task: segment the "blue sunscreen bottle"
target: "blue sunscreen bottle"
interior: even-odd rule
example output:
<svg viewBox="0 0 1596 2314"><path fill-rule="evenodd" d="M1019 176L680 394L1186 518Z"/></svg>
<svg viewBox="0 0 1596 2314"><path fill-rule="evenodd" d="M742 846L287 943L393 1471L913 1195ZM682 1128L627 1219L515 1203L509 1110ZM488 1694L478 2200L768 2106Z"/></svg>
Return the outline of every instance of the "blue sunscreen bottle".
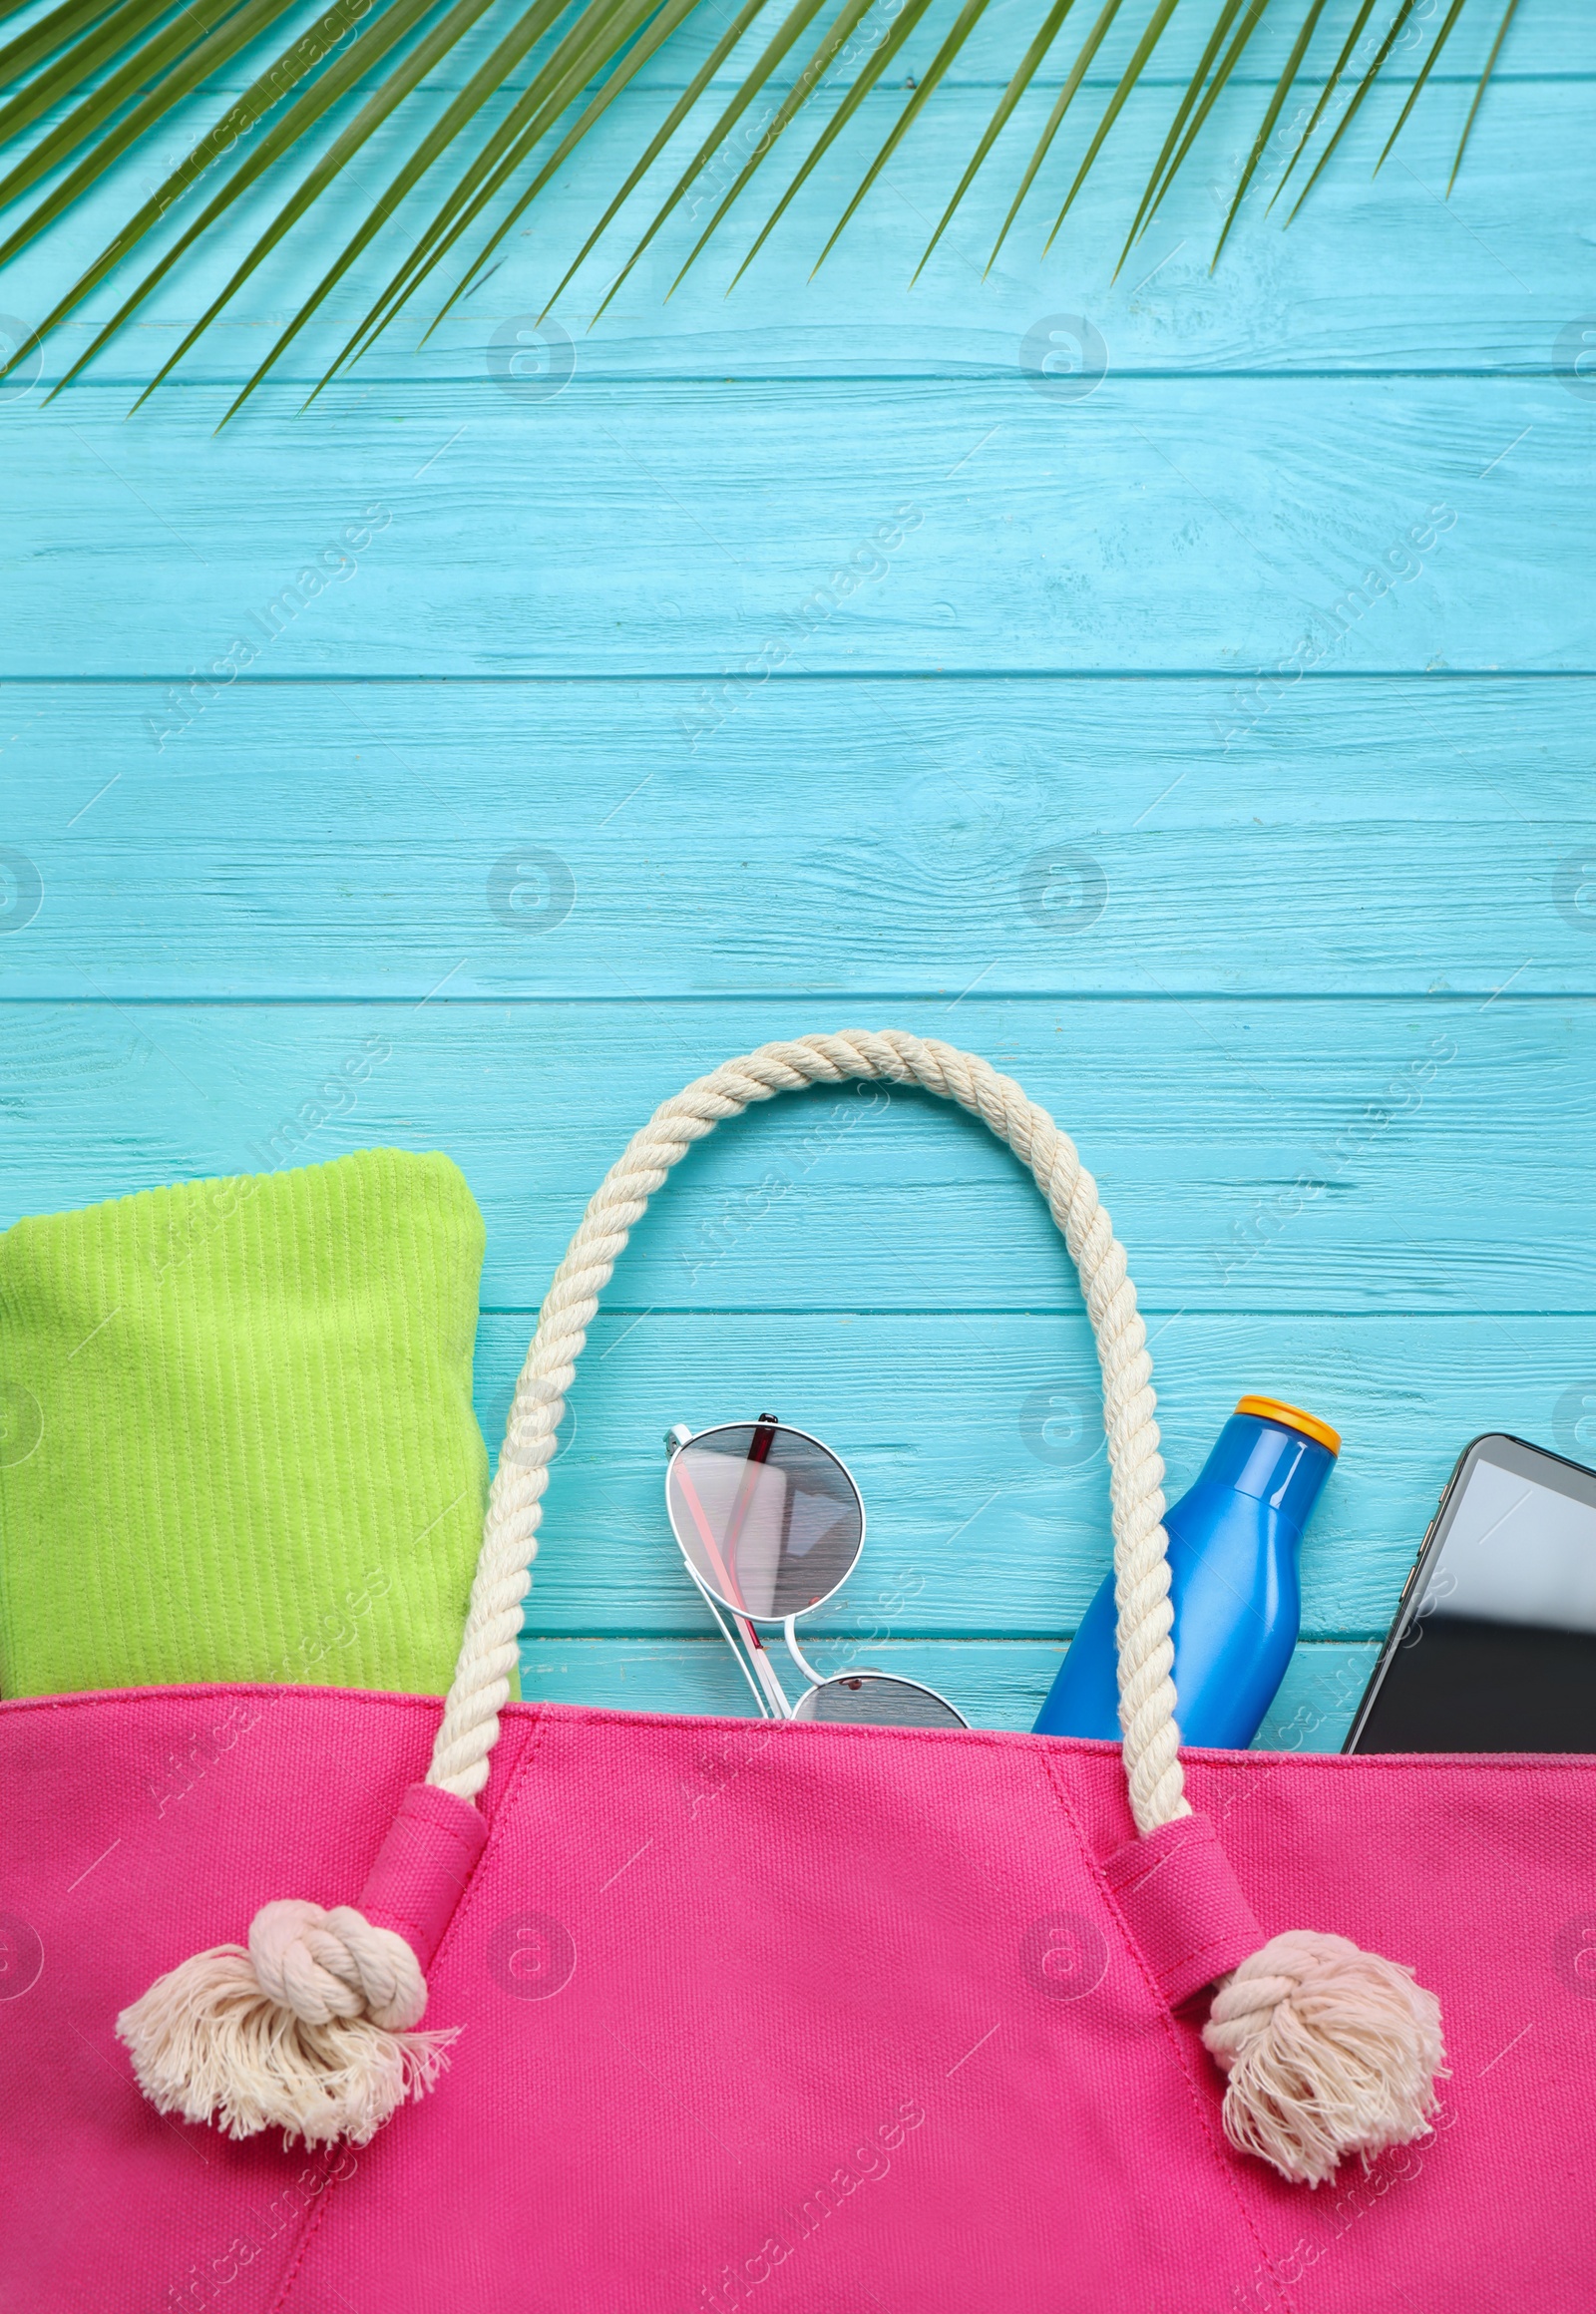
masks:
<svg viewBox="0 0 1596 2314"><path fill-rule="evenodd" d="M1274 1398L1248 1395L1225 1425L1197 1480L1165 1517L1171 1571L1176 1715L1183 1745L1241 1748L1251 1743L1276 1694L1298 1638L1301 1608L1298 1556L1301 1535L1340 1449L1340 1437L1329 1425ZM1039 1734L1118 1739L1114 1578L1110 1573L1092 1600L1034 1726Z"/></svg>

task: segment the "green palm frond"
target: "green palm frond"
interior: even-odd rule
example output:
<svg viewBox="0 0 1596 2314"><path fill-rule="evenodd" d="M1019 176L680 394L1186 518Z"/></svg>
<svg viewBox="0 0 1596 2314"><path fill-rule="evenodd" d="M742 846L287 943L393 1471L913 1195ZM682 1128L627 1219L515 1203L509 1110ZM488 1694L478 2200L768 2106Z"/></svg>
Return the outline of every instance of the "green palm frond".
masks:
<svg viewBox="0 0 1596 2314"><path fill-rule="evenodd" d="M1120 254L1115 271L1116 278L1132 246L1156 214L1166 185L1171 183L1226 83L1268 0L1224 0L1195 74L1177 108ZM1211 82L1209 76L1245 3L1246 15Z"/></svg>
<svg viewBox="0 0 1596 2314"><path fill-rule="evenodd" d="M144 266L61 378L58 392L128 324L187 257L230 246L241 201L266 178L282 187L273 211L145 392L168 376L301 220L314 212L348 217L351 171L380 132L401 156L380 193L363 198L332 262L319 259L290 319L231 406L234 411L275 367L366 252L387 238L399 244L321 383L357 361L432 282L432 327L476 284L505 238L627 91L640 109L642 68L686 34L714 31L709 51L632 160L598 185L602 214L560 278L555 303L684 135L689 151L613 267L599 312L688 200L710 212L677 262L675 283L698 261L778 148L795 159L733 274L733 286L868 102L889 105L889 82L934 0L744 0L734 15L721 0L336 0L275 51L305 0L64 0L30 17L30 0L0 0L0 20L22 23L0 47L0 267L23 256L126 161L132 163L242 62L253 75L55 301L36 334L52 332L138 255ZM1270 207L1291 188L1294 218L1401 52L1416 69L1375 167L1378 174L1467 9L1488 14L1488 0L1451 0L1427 41L1416 0L1104 0L1059 54L1075 0L1038 0L1034 26L927 243L917 278L1025 106L1050 94L992 248L996 260L1074 114L1101 88L1045 241L1050 249L1136 91L1153 100L1150 66L1177 17L1200 20L1201 58L1174 99L1118 263L1152 223L1222 99L1231 135L1250 100L1236 68L1267 23L1290 50L1256 117L1241 122L1250 144L1212 254L1216 263L1272 148L1294 90L1311 111L1271 189ZM822 265L982 22L989 0L963 0L929 64L907 92L814 260ZM1493 38L1460 131L1454 180L1518 4L1498 0ZM479 24L495 34L488 55L452 93L443 80L449 60ZM1115 75L1092 79L1112 40L1125 59ZM694 124L707 99L716 100L706 132Z"/></svg>

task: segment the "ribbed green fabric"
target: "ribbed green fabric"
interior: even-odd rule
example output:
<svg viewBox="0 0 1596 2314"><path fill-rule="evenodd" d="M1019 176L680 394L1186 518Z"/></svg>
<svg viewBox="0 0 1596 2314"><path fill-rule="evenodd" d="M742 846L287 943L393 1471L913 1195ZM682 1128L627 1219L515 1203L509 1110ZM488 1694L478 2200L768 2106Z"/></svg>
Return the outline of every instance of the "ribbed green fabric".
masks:
<svg viewBox="0 0 1596 2314"><path fill-rule="evenodd" d="M481 1536L487 1457L472 1405L472 1358L485 1225L462 1174L445 1156L373 1149L306 1169L162 1188L69 1214L21 1220L0 1238L0 1695L13 1696L242 1679L442 1694L451 1680Z"/></svg>

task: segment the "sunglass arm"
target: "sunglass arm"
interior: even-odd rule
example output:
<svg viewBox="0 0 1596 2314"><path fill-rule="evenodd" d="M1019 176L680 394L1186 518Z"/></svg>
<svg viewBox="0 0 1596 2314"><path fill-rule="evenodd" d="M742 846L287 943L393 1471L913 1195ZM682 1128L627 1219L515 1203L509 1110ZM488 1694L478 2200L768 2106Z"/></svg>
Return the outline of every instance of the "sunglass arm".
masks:
<svg viewBox="0 0 1596 2314"><path fill-rule="evenodd" d="M793 1709L768 1654L752 1624L740 1617L736 1619L738 1629L748 1650L754 1670L771 1703L773 1717L787 1719L793 1718Z"/></svg>
<svg viewBox="0 0 1596 2314"><path fill-rule="evenodd" d="M787 1649L801 1673L814 1689L825 1684L825 1676L815 1670L799 1648L795 1631L796 1615L790 1615L784 1619L784 1636Z"/></svg>
<svg viewBox="0 0 1596 2314"><path fill-rule="evenodd" d="M716 1599L684 1552L683 1564L708 1607L752 1693L761 1717L783 1719L792 1718L792 1708L753 1625L738 1614L731 1621L743 1641L741 1646Z"/></svg>

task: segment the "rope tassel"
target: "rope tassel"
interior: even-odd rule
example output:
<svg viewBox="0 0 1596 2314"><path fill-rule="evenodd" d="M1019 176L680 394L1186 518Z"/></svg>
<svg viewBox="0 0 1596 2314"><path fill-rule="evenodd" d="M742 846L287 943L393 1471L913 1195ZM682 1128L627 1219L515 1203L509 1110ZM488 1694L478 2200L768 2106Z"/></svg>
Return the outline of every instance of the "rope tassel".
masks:
<svg viewBox="0 0 1596 2314"><path fill-rule="evenodd" d="M1334 1934L1288 1931L1267 1940L1210 1817L1190 1810L1117 1850L1103 1864L1106 1883L1162 1998L1173 2012L1213 1987L1203 2040L1226 2078L1225 2132L1237 2149L1268 2161L1290 2182L1317 2185L1329 2179L1343 2156L1356 2152L1368 2161L1383 2149L1428 2133L1444 2063L1438 2002L1408 1971Z"/></svg>
<svg viewBox="0 0 1596 2314"><path fill-rule="evenodd" d="M163 1976L118 2019L117 2034L129 2049L139 2086L159 2111L195 2122L211 2121L234 2139L281 2127L285 2143L366 2142L400 2105L434 2086L458 2029L411 2033L426 2008L427 1988L415 1955L402 1936L368 1922L354 1907L323 1908L307 1902L275 1901L256 1912L247 1948L229 1943L196 1956Z"/></svg>
<svg viewBox="0 0 1596 2314"><path fill-rule="evenodd" d="M435 1784L411 1785L367 1877L359 1908L280 1899L261 1906L251 1923L247 1947L227 1943L197 1955L162 1976L116 2022L141 2088L158 2110L193 2122L211 2121L235 2139L280 2127L286 2144L366 2143L400 2106L435 2087L459 2028L414 2032L429 2002L426 1976L487 1841L485 1820L471 1803Z"/></svg>
<svg viewBox="0 0 1596 2314"><path fill-rule="evenodd" d="M1445 2075L1439 2004L1408 1969L1371 1954L1338 1935L1293 1930L1277 1935L1220 1982L1202 2038L1228 2080L1223 2112L1226 2134L1238 2149L1265 2159L1290 2181L1316 2186L1329 2180L1343 2155L1359 2153L1367 2164L1379 2152L1429 2133L1437 2102L1435 2081Z"/></svg>

